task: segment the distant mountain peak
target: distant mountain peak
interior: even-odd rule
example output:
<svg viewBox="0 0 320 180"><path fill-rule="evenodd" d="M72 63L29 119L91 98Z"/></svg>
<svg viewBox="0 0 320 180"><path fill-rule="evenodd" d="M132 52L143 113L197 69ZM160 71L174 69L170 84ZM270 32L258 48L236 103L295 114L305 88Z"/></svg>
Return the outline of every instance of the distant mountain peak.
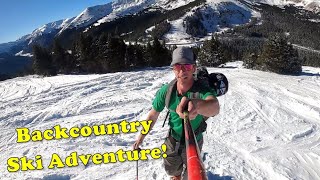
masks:
<svg viewBox="0 0 320 180"><path fill-rule="evenodd" d="M134 2L138 2L142 0L114 0L113 3L114 4L125 4Z"/></svg>
<svg viewBox="0 0 320 180"><path fill-rule="evenodd" d="M293 4L291 5L298 6L305 8L307 10L315 12L320 12L320 4L319 0L247 0L253 2L264 3L266 4L279 6Z"/></svg>
<svg viewBox="0 0 320 180"><path fill-rule="evenodd" d="M113 11L112 7L112 3L110 3L103 5L99 5L86 8L86 9L77 16L69 23L62 27L58 34L60 34L65 30L69 28L76 28L83 27L87 26L109 14Z"/></svg>

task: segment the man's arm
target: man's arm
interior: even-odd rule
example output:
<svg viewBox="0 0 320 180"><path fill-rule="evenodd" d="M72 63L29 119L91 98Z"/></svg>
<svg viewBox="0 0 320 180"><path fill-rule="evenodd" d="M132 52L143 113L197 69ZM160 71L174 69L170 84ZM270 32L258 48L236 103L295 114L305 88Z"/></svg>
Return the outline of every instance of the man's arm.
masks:
<svg viewBox="0 0 320 180"><path fill-rule="evenodd" d="M219 102L217 98L213 96L208 96L205 100L199 99L192 99L190 103L189 101L189 107L191 102L196 108L196 110L198 114L208 117L211 117L216 115L219 114L220 109Z"/></svg>
<svg viewBox="0 0 320 180"><path fill-rule="evenodd" d="M151 109L146 119L147 120L152 120L152 124L151 122L149 133L151 131L154 125L157 120L160 113L161 112L158 112L152 108L152 111ZM133 145L133 149L138 149L140 145L140 143L141 145L144 139L147 134L143 135L144 134L140 134L138 138L134 144Z"/></svg>
<svg viewBox="0 0 320 180"><path fill-rule="evenodd" d="M213 96L207 96L205 100L199 99L193 99L189 100L188 98L184 97L182 98L180 103L177 108L176 111L182 119L184 117L183 112L185 105L188 103L189 118L192 120L193 119L199 114L204 116L209 117L217 115L219 113L220 109L219 103L217 98Z"/></svg>

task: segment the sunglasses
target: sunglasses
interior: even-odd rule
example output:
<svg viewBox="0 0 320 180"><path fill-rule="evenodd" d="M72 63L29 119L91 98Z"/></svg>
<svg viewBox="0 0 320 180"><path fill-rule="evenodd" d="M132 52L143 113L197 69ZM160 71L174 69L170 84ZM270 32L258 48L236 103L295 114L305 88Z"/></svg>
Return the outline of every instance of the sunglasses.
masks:
<svg viewBox="0 0 320 180"><path fill-rule="evenodd" d="M192 70L193 66L193 64L175 64L174 66L173 64L173 69L177 71L179 71L183 69L184 70L188 71Z"/></svg>

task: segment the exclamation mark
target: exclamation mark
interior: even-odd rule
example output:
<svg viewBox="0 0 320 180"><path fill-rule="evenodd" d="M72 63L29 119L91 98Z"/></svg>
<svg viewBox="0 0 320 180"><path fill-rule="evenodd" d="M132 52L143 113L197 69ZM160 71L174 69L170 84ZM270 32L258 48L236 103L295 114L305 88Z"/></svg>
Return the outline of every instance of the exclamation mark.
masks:
<svg viewBox="0 0 320 180"><path fill-rule="evenodd" d="M167 148L166 144L162 144L161 147L161 148L163 151L163 156L162 154L163 158L164 158L168 157L167 156L166 152Z"/></svg>

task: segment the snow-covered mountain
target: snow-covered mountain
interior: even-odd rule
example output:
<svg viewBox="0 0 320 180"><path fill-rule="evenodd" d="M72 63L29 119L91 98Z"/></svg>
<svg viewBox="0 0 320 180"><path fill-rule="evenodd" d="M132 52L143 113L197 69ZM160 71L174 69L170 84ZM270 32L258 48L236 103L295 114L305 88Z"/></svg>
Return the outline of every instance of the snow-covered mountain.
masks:
<svg viewBox="0 0 320 180"><path fill-rule="evenodd" d="M299 6L311 11L320 12L320 1L318 0L247 0L247 1L263 3L271 5L275 5L280 6L292 4L296 6Z"/></svg>
<svg viewBox="0 0 320 180"><path fill-rule="evenodd" d="M193 0L174 1L170 0L127 0L123 1L116 1L104 5L100 5L86 8L82 13L75 17L57 21L50 23L46 24L39 28L34 30L31 34L26 35L17 40L16 42L10 45L15 45L20 44L21 48L17 50L14 53L20 52L23 47L27 45L31 45L34 43L38 43L45 46L53 38L61 34L65 31L69 29L74 29L83 28L87 27L93 23L94 26L98 26L104 23L110 22L117 18L127 15L136 13L148 8L152 7L156 8L160 8L164 10L171 10L185 5L189 3L195 1ZM208 1L207 4L218 4L223 1ZM7 49L8 49L9 45L1 45ZM227 2L233 2L233 0L227 0Z"/></svg>
<svg viewBox="0 0 320 180"><path fill-rule="evenodd" d="M148 69L131 72L126 72L97 75L63 75L52 77L29 76L16 78L0 82L0 179L6 180L17 179L67 179L78 180L101 179L124 180L136 179L136 162L123 162L94 164L91 156L85 166L78 157L79 166L69 168L65 165L66 159L72 152L76 152L80 155L115 152L121 149L125 151L132 149L132 145L139 133L134 133L106 135L71 138L63 138L59 140L44 140L35 142L17 143L17 135L16 128L28 127L31 132L37 130L44 131L58 125L69 130L74 127L90 127L94 125L106 125L112 123L118 123L124 120L130 122L144 120L151 107L154 95L161 86L174 78L172 70L168 67ZM221 107L220 114L207 120L208 124L207 130L204 134L204 143L202 155L207 175L209 180L254 180L258 179L271 180L290 180L294 179L309 180L316 180L320 179L320 77L320 68L304 67L301 75L297 76L281 75L242 68L241 62L228 63L224 68L208 68L209 72L220 72L225 74L229 81L229 90L227 94L218 98ZM147 160L138 162L139 180L164 180L169 179L162 166L162 159L152 159L149 155ZM41 155L44 169L40 170L11 172L7 172L7 160L11 157L24 157L34 160L36 155ZM168 126L162 127L166 112L163 111L155 125L140 148L149 149L160 147L166 137ZM65 166L60 168L48 169L49 164L54 153L58 154Z"/></svg>
<svg viewBox="0 0 320 180"><path fill-rule="evenodd" d="M169 22L172 26L171 30L164 36L164 38L168 44L191 44L195 41L192 36L186 32L185 20L188 16L192 16L197 13L201 20L201 22L208 33L212 33L222 31L226 29L230 28L236 25L248 23L252 17L256 16L260 16L259 13L236 1L224 0L219 1L207 1L207 3L200 6L194 8L189 12L182 17L176 20ZM203 39L208 38L207 36Z"/></svg>
<svg viewBox="0 0 320 180"><path fill-rule="evenodd" d="M68 29L85 27L90 24L107 15L112 11L111 3L109 3L105 5L100 5L86 8L83 12L78 15L78 16L61 20L46 24L41 27L34 30L31 34L23 36L16 41L21 42L25 44L30 45L36 43L37 43L45 46L47 42L46 40L44 44L42 40L42 39L50 38L52 43L52 39L60 34L64 31Z"/></svg>
<svg viewBox="0 0 320 180"><path fill-rule="evenodd" d="M31 44L41 36L43 36L47 34L54 34L54 35L61 29L69 25L75 18L68 18L68 19L56 21L51 23L46 24L39 28L34 30L31 34L27 35L24 36L17 40L20 41L27 41L29 46Z"/></svg>
<svg viewBox="0 0 320 180"><path fill-rule="evenodd" d="M65 30L69 28L78 28L85 27L102 18L108 15L113 11L112 5L111 3L107 3L109 4L95 6L86 8L85 10L76 17L71 20L70 22L65 24L60 30L58 34L58 35L62 33Z"/></svg>
<svg viewBox="0 0 320 180"><path fill-rule="evenodd" d="M123 16L128 15L134 14L143 10L147 8L155 3L155 0L121 0L119 1L114 1L112 5L112 12L97 21L98 22L93 25L95 26L99 26L100 24L109 22L115 19Z"/></svg>
<svg viewBox="0 0 320 180"><path fill-rule="evenodd" d="M12 43L0 44L0 52L4 52L13 47L15 53L25 50L27 52L31 50L30 46L36 43L45 46L49 46L52 42L54 37L58 37L68 30L78 30L85 31L89 30L92 26L96 27L127 15L133 15L146 9L159 9L163 11L169 11L188 4L195 1L195 0L123 0L117 0L104 5L100 5L86 8L85 10L78 15L74 17L46 24L41 27L36 29L30 34L24 36ZM237 0L208 0L203 2L197 7L192 8L190 12L183 14L181 18L171 22L173 28L166 36L167 40L173 42L175 38L171 38L176 32L182 36L180 37L190 38L183 26L184 18L193 14L195 10L200 9L201 13L205 15L202 22L209 33L222 30L225 27L231 27L235 25L249 22L250 18L253 16L259 16L259 13ZM285 0L248 0L244 2L255 3L264 3L281 6L289 4L294 4L298 6L302 6L307 9L318 11L320 6L319 1L315 0L293 0L289 1Z"/></svg>
<svg viewBox="0 0 320 180"><path fill-rule="evenodd" d="M6 51L12 47L12 46L19 45L21 46L19 50L15 51L20 52L26 45L30 45L35 42L41 45L46 45L45 43L39 42L39 39L53 38L60 35L65 31L69 29L74 29L83 28L101 19L105 22L103 19L113 17L111 20L118 17L132 13L138 12L144 9L155 2L153 1L121 1L117 2L111 2L104 5L99 5L87 8L76 17L69 18L62 20L57 21L46 24L41 27L34 30L31 34L25 35L14 42L8 43L0 44L0 51ZM113 15L109 16L110 12Z"/></svg>

